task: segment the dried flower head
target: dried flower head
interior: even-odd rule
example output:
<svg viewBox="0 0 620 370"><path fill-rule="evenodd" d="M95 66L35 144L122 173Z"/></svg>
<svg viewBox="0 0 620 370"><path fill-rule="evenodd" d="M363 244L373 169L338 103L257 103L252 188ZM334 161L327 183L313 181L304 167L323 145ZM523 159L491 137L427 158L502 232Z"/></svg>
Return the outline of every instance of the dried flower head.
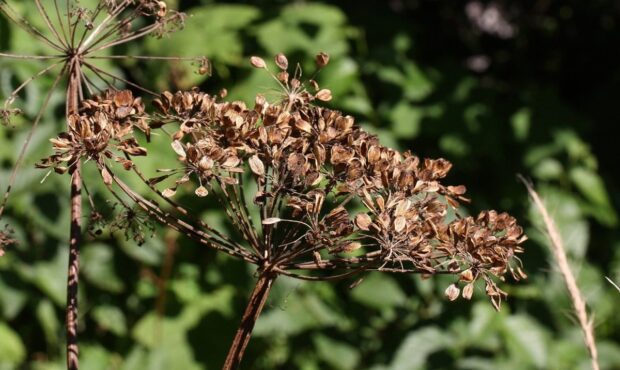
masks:
<svg viewBox="0 0 620 370"><path fill-rule="evenodd" d="M51 139L55 153L36 165L40 168L52 168L58 173L64 173L71 169L82 159L92 160L98 163L102 169L102 174L106 183L111 184L110 176L104 170L106 159L112 159L120 163L128 170L133 164L127 157L132 156L143 156L147 153L146 149L140 146L133 134L135 127L149 135L150 131L144 116L144 106L140 98L134 98L132 92L128 90L118 91L108 90L103 95L94 97L83 102L79 113L70 115L68 119L68 131L60 134L55 138Z"/></svg>
<svg viewBox="0 0 620 370"><path fill-rule="evenodd" d="M516 254L523 252L521 245L526 239L515 219L507 214L490 211L481 212L477 217L459 217L458 212L459 202L467 202L465 186L443 184L453 164L445 159L421 159L410 152L400 152L382 145L377 137L366 132L355 124L353 117L313 104L331 99L329 90L319 88L313 79L316 94L309 93L300 80L301 70L299 64L292 78L287 75L288 59L280 53L274 59L281 72L278 76L273 75L285 92L283 99L272 104L258 94L252 108L243 102L227 102L194 89L175 93L165 92L153 102L158 112L150 116L151 129L173 126L171 149L181 164L180 168L159 170L164 174L145 181L180 214L173 217L153 202L145 200L116 179L118 186L149 214L204 243L278 273L300 278L317 279L328 277L302 274L314 270L326 272L337 270L354 272L372 270L429 274L448 273L459 278L445 293L452 301L460 295L459 282L464 283L463 296L471 299L474 281L482 280L493 305L498 309L505 294L494 282L509 272L517 279L525 277ZM230 220L247 244L236 243L198 220L180 221L189 217L189 213L172 199L180 187L192 183L196 197L212 196L219 200ZM253 67L269 69L262 58L252 57ZM254 194L246 197L244 181L253 181ZM328 56L320 53L316 60L319 66L327 64ZM90 122L98 113L89 109L84 118ZM154 187L163 182L173 182L161 192ZM137 126L148 132L141 121L126 126ZM450 208L456 211L456 219L450 218ZM258 222L251 220L254 214L261 215ZM104 172L110 168L96 161Z"/></svg>
<svg viewBox="0 0 620 370"><path fill-rule="evenodd" d="M125 208L115 226L137 242L142 244L147 220L158 220L200 243L256 265L260 277L244 316L256 321L274 278L281 275L308 280L326 280L346 277L367 271L454 275L455 281L444 290L448 300L472 298L475 281L484 281L487 295L497 310L507 295L496 284L509 272L517 279L525 277L517 256L526 237L514 218L504 213L485 211L474 217L461 217L458 211L461 202L468 202L465 186L444 183L453 164L445 159L421 159L409 151L401 152L382 145L377 137L357 126L353 117L315 104L331 100L331 91L321 88L313 77L303 83L300 65L289 75L289 58L279 53L274 60L281 72L272 75L283 91L281 99L272 103L259 94L252 105L239 101L220 101L227 95L212 96L195 89L173 93L164 92L153 103L156 113L145 113L140 102L127 92L114 92L84 103L79 113L72 118L70 130L54 141L55 152L42 166L56 167L86 157L98 166L109 189ZM128 159L131 155L147 155L132 135L134 126L145 132L165 127L171 138L170 154L179 160L179 168L159 169L160 176L149 179ZM179 189L188 187L198 198L209 197L217 200L238 236L232 237L195 217L196 210L189 211L174 199ZM133 172L153 190L158 201L140 195L114 173L113 163L107 163L105 158L112 158ZM224 365L225 369L237 368L254 324L244 319ZM263 58L251 57L250 64L271 73ZM328 63L329 56L321 52L315 62L320 69ZM133 202L133 207L123 202L118 189ZM124 160L114 152L124 152Z"/></svg>

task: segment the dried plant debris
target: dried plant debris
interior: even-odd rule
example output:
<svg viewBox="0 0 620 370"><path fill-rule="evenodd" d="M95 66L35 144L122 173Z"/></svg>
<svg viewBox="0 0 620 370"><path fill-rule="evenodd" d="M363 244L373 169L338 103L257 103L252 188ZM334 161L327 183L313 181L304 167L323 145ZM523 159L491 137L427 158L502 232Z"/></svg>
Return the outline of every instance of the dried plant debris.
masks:
<svg viewBox="0 0 620 370"><path fill-rule="evenodd" d="M7 225L5 225L4 230L0 231L0 257L2 257L5 253L5 248L15 244L17 244L17 240L12 237L13 233L14 235L14 230L12 229Z"/></svg>
<svg viewBox="0 0 620 370"><path fill-rule="evenodd" d="M512 215L485 210L476 216L460 217L458 210L461 202L468 202L465 186L444 184L452 165L447 159L421 159L409 151L401 152L381 145L378 138L356 125L353 117L315 104L331 100L331 91L320 88L313 75L308 81L301 81L302 71L298 64L291 77L287 57L278 53L274 61L281 72L274 76L282 90L281 98L272 104L259 94L251 107L240 101L229 102L197 90L162 93L154 102L156 113L146 113L139 100L122 91L85 101L78 115L72 118L72 130L53 141L56 154L44 161L43 165L57 168L80 158L90 158L105 174L112 170L106 159L112 159L129 169L133 165L114 153L123 152L126 157L147 154L132 135L134 127L146 133L164 127L171 135L170 155L178 157L179 168L159 170L163 175L144 180L180 213L175 215L142 198L117 179L118 186L148 214L201 242L278 273L303 279L318 280L367 270L432 274L453 274L457 280L445 290L449 300L472 297L475 281L482 280L495 309L507 295L495 283L509 273L517 280L525 277L517 254L523 252L522 243L527 239ZM219 200L245 243L237 243L200 221L190 219L190 214L173 200L179 187L190 186L197 197L213 196ZM315 60L319 69L328 64L329 57L322 52ZM267 62L253 56L251 66L268 70ZM255 183L251 188L242 184L249 179ZM260 214L260 220L252 220L252 214ZM247 189L255 189L253 194L244 195Z"/></svg>
<svg viewBox="0 0 620 370"><path fill-rule="evenodd" d="M142 246L146 242L147 238L151 237L155 234L156 228L155 223L140 207L128 207L124 205L121 210L110 224L110 230L112 233L117 232L122 232L126 240L133 240L138 246Z"/></svg>

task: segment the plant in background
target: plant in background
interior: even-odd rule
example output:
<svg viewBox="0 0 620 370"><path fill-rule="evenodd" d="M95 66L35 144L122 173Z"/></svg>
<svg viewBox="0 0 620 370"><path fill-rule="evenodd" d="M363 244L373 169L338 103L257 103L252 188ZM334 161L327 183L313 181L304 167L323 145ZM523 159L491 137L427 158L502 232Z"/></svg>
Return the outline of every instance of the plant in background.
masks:
<svg viewBox="0 0 620 370"><path fill-rule="evenodd" d="M9 95L0 111L0 119L3 124L9 124L11 117L21 113L21 109L11 106L21 91L37 78L56 71L57 75L36 116L9 178L6 192L0 206L0 218L4 211L19 168L23 160L29 144L55 89L62 81L66 81L66 114L68 128L86 129L84 125L71 121L71 117L78 112L78 106L87 97L108 88L114 89L114 84L120 82L146 93L150 91L96 65L98 60L141 59L188 60L199 62L201 72L208 73L208 61L204 58L190 58L114 55L108 53L113 48L150 35L161 37L182 27L185 18L184 14L168 9L165 1L149 0L100 0L91 8L83 7L79 1L48 1L46 6L42 0L34 0L43 29L38 29L27 19L19 15L15 7L5 0L0 0L0 12L45 47L55 50L52 55L20 55L1 52L0 57L12 59L50 62L47 66L22 83ZM82 178L80 172L80 159L89 153L72 153L76 154L65 168L54 168L59 172L71 173L71 220L67 298L67 366L71 369L78 369L77 320L77 291L79 276L79 249L81 237L82 190ZM0 235L0 248L15 241L3 231ZM82 131L72 133L81 139L89 140L88 132ZM91 145L96 145L95 141L89 141L90 145L84 141L87 151L97 150ZM62 145L62 140L54 144ZM125 111L132 107L124 107ZM132 143L124 143L125 147Z"/></svg>
<svg viewBox="0 0 620 370"><path fill-rule="evenodd" d="M454 282L444 291L449 300L472 297L475 281L481 281L494 307L498 310L506 294L495 283L509 272L518 280L525 277L517 256L526 237L514 218L504 212L484 211L475 217L458 214L459 202L467 201L464 186L445 185L443 181L453 165L445 159L421 159L410 152L400 152L381 145L377 137L356 126L352 117L314 104L332 99L330 90L320 88L314 77L302 83L300 65L290 76L287 57L279 53L274 60L280 71L272 76L281 88L280 98L272 103L258 94L252 107L241 101L220 101L226 95L212 96L197 90L164 93L154 101L155 113L145 110L141 100L126 91L110 91L83 102L79 111L70 115L68 131L52 140L55 153L41 162L40 166L53 168L62 173L74 163L84 159L97 165L102 179L118 202L129 210L138 206L142 211L199 243L256 265L257 281L224 364L224 369L238 368L254 327L276 278L281 275L305 280L320 281L340 279L370 271L454 275ZM141 130L147 136L157 128L171 136L171 154L179 159L179 168L160 169L160 176L147 178L132 159L147 154L134 133ZM236 233L230 235L213 227L194 216L197 210L190 210L172 199L180 187L190 187L197 198L211 197L219 202ZM134 172L153 192L153 199L145 197L125 183L115 169L118 165L125 170ZM321 52L315 61L319 70L328 64L329 56ZM268 69L264 59L253 57L250 62L255 68Z"/></svg>

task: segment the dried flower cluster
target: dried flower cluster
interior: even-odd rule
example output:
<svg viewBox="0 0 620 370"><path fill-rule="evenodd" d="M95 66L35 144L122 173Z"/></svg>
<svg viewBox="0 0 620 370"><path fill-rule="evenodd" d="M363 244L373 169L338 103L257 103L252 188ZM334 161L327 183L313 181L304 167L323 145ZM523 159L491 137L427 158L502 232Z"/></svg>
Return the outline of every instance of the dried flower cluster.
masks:
<svg viewBox="0 0 620 370"><path fill-rule="evenodd" d="M526 237L514 218L505 213L486 211L475 217L461 217L458 212L459 202L467 202L465 186L443 184L453 164L444 159L421 159L410 152L400 152L382 145L377 138L356 125L353 118L338 111L314 105L315 101L330 101L331 90L321 88L313 78L303 83L299 64L291 77L287 57L279 53L274 60L279 72L271 75L282 88L281 98L272 104L258 94L252 107L241 101L221 101L226 95L212 96L196 89L174 93L164 92L154 101L155 113L146 113L141 102L128 91L111 91L84 102L78 113L70 116L69 130L53 140L55 154L41 162L41 167L53 167L58 172L70 171L73 163L85 158L96 164L113 195L124 208L117 228L125 230L139 243L143 242L144 223L148 216L181 232L198 242L257 265L260 277L223 369L236 369L275 276L282 275L309 280L329 280L371 270L423 274L452 274L456 279L444 292L450 300L472 297L475 281L482 280L493 306L498 310L506 294L495 283L510 272L515 279L525 278L517 256ZM150 130L159 129L171 135L171 152L180 162L179 168L160 169L160 175L149 179L130 160L131 156L148 154L133 135L135 127L149 136ZM198 198L210 196L218 200L239 237L231 237L203 222L173 199L179 188L190 186ZM136 192L114 173L114 161L133 172L153 190L159 200L148 199ZM329 63L329 57L323 52L316 57L317 72ZM250 62L256 68L269 70L267 62L254 56ZM164 210L161 200L169 205Z"/></svg>
<svg viewBox="0 0 620 370"><path fill-rule="evenodd" d="M158 193L177 210L184 210L170 199L183 184L195 183L194 192L199 198L212 194L221 201L231 221L248 244L236 244L197 220L181 221L163 217L166 213L153 202L146 201L117 180L120 189L156 219L172 224L206 244L218 246L231 254L282 274L309 279L326 277L298 273L311 270L381 270L430 274L447 273L456 275L465 285L462 295L469 300L473 292L473 283L479 279L485 281L487 293L498 310L505 294L494 282L493 277L501 277L509 271L518 279L525 276L515 255L522 252L523 230L510 215L493 211L482 212L476 217L456 217L450 221L450 208L456 210L460 201L466 201L464 185L452 186L441 183L453 165L445 159L421 159L409 152L402 153L381 145L378 138L355 125L353 117L313 104L315 100L328 100L332 93L310 80L311 93L299 79L301 71L298 65L294 75L289 78L287 58L280 53L274 60L280 71L275 77L283 88L282 99L272 105L258 94L252 108L241 102L226 102L197 90L163 94L153 102L158 111L149 116L150 128L146 126L146 114L139 100L126 91L106 93L103 97L85 101L79 114L71 118L71 130L53 141L56 153L43 163L63 172L66 167L58 164L88 157L97 163L107 184L113 183L110 167L104 158L112 158L128 169L133 168L131 161L112 153L124 152L126 156L147 154L131 134L134 126L143 131L176 124L171 145L181 164L178 169L162 169L163 175L145 181L152 187L159 183L173 181L172 185ZM456 298L461 290L454 284L445 292L450 299ZM250 61L256 68L268 68L265 60L255 57ZM327 64L328 57L322 53L316 58L319 69ZM180 211L179 219L188 219L187 212ZM251 197L244 196L247 189L255 189ZM249 178L255 183L251 186L243 186Z"/></svg>
<svg viewBox="0 0 620 370"><path fill-rule="evenodd" d="M111 159L120 163L127 169L131 169L132 163L126 156L144 156L148 151L139 145L133 134L134 128L138 128L148 135L150 130L144 117L144 106L140 98L134 98L130 90L116 91L109 90L103 95L84 101L79 113L68 116L68 131L62 133L56 138L51 139L55 153L38 164L39 168L52 168L58 173L64 173L75 166L77 162L83 159L91 160L97 163L102 170L104 182L108 184L112 183L111 177L105 170L105 159ZM119 153L127 155L122 157Z"/></svg>

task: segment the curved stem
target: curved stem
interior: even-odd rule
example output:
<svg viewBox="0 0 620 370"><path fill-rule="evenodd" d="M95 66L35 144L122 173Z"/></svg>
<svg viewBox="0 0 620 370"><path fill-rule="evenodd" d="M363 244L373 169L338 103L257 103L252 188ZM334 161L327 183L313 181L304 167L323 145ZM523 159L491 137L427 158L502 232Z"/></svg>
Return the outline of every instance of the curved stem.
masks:
<svg viewBox="0 0 620 370"><path fill-rule="evenodd" d="M253 290L240 324L228 353L222 370L234 370L239 369L245 350L250 340L254 326L263 309L270 292L272 285L277 276L271 271L263 271L260 276Z"/></svg>

